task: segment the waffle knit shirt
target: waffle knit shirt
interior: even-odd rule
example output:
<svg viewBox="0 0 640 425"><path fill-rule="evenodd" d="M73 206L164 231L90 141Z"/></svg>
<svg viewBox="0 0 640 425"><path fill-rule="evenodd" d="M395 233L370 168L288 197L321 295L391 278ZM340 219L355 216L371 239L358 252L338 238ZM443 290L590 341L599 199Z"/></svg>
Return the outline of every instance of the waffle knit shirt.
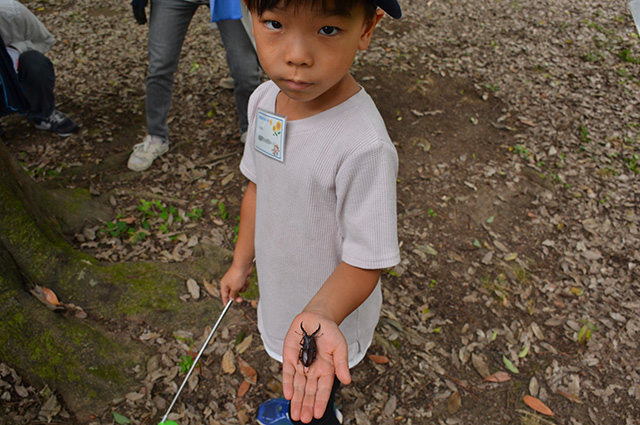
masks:
<svg viewBox="0 0 640 425"><path fill-rule="evenodd" d="M269 80L255 91L249 102L249 127L247 140L240 168L242 173L257 186L255 234L255 252L260 298L258 308L258 325L266 351L276 360L281 361L284 338L293 320L310 301L341 261L361 269L380 269L395 266L399 261L396 210L396 182L398 166L397 153L375 104L364 89L336 107L307 118L287 122L283 163L257 151L254 144L257 108L274 113L279 88ZM350 368L354 366L363 358L372 340L383 300L379 281L373 293L341 323L340 328L347 341Z"/></svg>

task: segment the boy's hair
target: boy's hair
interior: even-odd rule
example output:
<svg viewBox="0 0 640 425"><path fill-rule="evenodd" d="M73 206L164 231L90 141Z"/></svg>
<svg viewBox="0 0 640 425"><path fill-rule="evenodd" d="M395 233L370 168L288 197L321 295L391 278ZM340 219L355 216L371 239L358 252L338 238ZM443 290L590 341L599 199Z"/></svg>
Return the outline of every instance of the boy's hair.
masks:
<svg viewBox="0 0 640 425"><path fill-rule="evenodd" d="M365 19L369 21L375 16L377 6L374 0L245 0L247 7L251 12L255 12L260 16L266 11L281 6L288 7L290 4L296 7L304 5L308 5L312 9L317 9L325 13L341 15L348 15L353 8L361 4L365 7Z"/></svg>

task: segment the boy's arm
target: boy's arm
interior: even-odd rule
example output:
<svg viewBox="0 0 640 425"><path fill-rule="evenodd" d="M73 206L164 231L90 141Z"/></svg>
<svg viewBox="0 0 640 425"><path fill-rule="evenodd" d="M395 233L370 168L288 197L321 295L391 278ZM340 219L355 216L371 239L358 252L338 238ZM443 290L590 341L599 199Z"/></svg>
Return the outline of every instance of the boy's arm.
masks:
<svg viewBox="0 0 640 425"><path fill-rule="evenodd" d="M338 326L346 317L365 301L375 288L380 276L380 270L365 270L341 262L305 308L294 320L285 338L283 354L283 389L285 397L291 401L291 418L307 423L314 417L321 418L327 406L333 381L335 375L344 384L350 383L347 343ZM317 358L308 370L298 360L300 348L300 326L302 322L308 334L321 327L317 341Z"/></svg>
<svg viewBox="0 0 640 425"><path fill-rule="evenodd" d="M375 288L379 279L381 274L381 270L370 270L358 268L350 265L342 261L321 288L303 310L305 312L312 312L323 316L339 325L343 320L363 303L369 296Z"/></svg>
<svg viewBox="0 0 640 425"><path fill-rule="evenodd" d="M230 298L237 302L243 301L237 294L244 291L248 288L248 279L253 271L253 262L255 255L254 237L255 233L256 191L257 188L254 182L249 182L243 197L241 208L238 238L234 251L232 265L220 281L220 286L222 301L225 306Z"/></svg>

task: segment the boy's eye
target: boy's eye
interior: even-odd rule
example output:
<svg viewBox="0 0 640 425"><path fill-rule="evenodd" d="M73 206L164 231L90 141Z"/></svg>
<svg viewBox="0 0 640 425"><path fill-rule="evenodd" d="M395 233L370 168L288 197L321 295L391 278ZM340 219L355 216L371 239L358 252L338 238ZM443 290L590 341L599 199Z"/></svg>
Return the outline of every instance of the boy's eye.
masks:
<svg viewBox="0 0 640 425"><path fill-rule="evenodd" d="M282 24L280 22L276 21L269 20L264 22L268 29L280 29L282 28Z"/></svg>
<svg viewBox="0 0 640 425"><path fill-rule="evenodd" d="M325 26L321 28L319 32L324 35L336 35L339 31L339 29L335 27L331 26Z"/></svg>

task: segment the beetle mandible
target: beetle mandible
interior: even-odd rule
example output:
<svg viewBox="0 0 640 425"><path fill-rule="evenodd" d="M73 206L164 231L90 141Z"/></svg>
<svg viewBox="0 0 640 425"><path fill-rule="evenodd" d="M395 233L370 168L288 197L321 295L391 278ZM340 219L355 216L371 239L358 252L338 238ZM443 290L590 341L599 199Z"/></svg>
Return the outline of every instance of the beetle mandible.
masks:
<svg viewBox="0 0 640 425"><path fill-rule="evenodd" d="M318 329L310 335L304 330L302 322L301 322L300 326L303 333L302 338L300 342L301 348L299 354L298 360L307 368L309 368L315 359L317 353L316 336L319 331L321 327L319 323Z"/></svg>

